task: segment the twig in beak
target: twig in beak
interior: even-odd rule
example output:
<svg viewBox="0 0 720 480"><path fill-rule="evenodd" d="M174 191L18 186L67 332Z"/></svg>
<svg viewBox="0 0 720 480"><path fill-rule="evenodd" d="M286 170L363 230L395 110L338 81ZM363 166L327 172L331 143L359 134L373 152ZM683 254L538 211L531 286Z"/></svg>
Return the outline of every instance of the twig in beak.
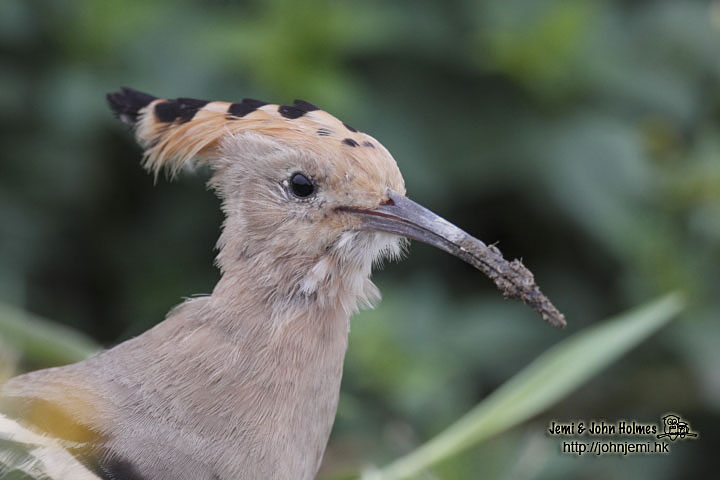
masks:
<svg viewBox="0 0 720 480"><path fill-rule="evenodd" d="M376 208L371 210L346 207L340 209L360 216L363 220L362 228L366 230L386 232L403 236L432 245L454 255L477 268L490 278L503 293L504 297L519 299L539 313L544 320L557 327L564 327L566 323L564 316L539 289L535 282L533 274L518 259L508 262L496 246L489 246L427 209L397 192L387 190L387 199Z"/></svg>

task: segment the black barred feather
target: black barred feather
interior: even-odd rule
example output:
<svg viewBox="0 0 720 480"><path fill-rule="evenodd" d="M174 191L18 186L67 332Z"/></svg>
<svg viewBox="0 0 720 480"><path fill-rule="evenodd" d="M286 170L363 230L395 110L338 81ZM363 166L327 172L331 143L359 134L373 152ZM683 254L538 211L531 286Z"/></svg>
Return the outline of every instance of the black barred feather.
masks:
<svg viewBox="0 0 720 480"><path fill-rule="evenodd" d="M296 107L305 111L305 112L309 112L313 111L320 110L320 108L313 104L304 100L296 99L293 103L295 107Z"/></svg>
<svg viewBox="0 0 720 480"><path fill-rule="evenodd" d="M158 120L162 122L175 122L184 123L190 121L194 117L198 110L205 106L210 101L190 98L180 98L173 100L168 100L155 104L155 115Z"/></svg>
<svg viewBox="0 0 720 480"><path fill-rule="evenodd" d="M266 102L248 98L244 98L241 102L232 103L228 109L228 114L234 117L241 118L248 114L253 112L259 108L263 106L269 104Z"/></svg>

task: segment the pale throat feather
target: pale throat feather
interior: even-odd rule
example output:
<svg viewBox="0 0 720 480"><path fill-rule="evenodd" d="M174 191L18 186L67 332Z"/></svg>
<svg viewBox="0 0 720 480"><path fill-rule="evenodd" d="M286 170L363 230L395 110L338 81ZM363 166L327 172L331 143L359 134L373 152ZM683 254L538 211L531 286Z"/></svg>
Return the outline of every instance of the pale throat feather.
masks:
<svg viewBox="0 0 720 480"><path fill-rule="evenodd" d="M321 308L333 305L340 306L348 318L362 308L374 308L381 299L380 292L370 279L373 266L380 267L385 260L395 260L403 255L405 242L401 237L377 232L344 232L326 255L322 256L302 278L299 283L298 295L313 298Z"/></svg>

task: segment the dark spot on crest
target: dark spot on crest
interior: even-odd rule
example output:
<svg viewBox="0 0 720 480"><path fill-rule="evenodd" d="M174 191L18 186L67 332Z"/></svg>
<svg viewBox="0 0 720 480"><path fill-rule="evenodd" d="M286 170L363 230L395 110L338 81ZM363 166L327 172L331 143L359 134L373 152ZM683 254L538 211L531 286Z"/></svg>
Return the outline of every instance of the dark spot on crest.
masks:
<svg viewBox="0 0 720 480"><path fill-rule="evenodd" d="M257 100L248 98L244 98L240 102L232 103L228 109L228 114L234 117L243 117L248 114L267 104L267 102Z"/></svg>
<svg viewBox="0 0 720 480"><path fill-rule="evenodd" d="M290 119L295 119L303 116L306 112L304 109L293 106L286 105L282 105L278 107L278 112L284 117Z"/></svg>
<svg viewBox="0 0 720 480"><path fill-rule="evenodd" d="M351 147L358 147L359 145L356 141L350 138L346 138L342 140L342 143Z"/></svg>
<svg viewBox="0 0 720 480"><path fill-rule="evenodd" d="M343 124L349 131L353 132L357 132L357 130L351 126L343 122Z"/></svg>
<svg viewBox="0 0 720 480"><path fill-rule="evenodd" d="M369 147L374 149L375 147L375 146L372 142L368 141L365 141L361 144L364 146Z"/></svg>
<svg viewBox="0 0 720 480"><path fill-rule="evenodd" d="M303 110L306 112L310 112L312 111L319 110L319 107L315 106L315 105L303 100L296 99L293 103L294 103L294 106Z"/></svg>
<svg viewBox="0 0 720 480"><path fill-rule="evenodd" d="M155 107L155 115L158 121L165 122L171 122L178 121L182 123L190 121L200 108L204 107L209 102L205 100L201 100L188 98L179 98L174 100L169 100L159 103Z"/></svg>
<svg viewBox="0 0 720 480"><path fill-rule="evenodd" d="M320 136L328 136L332 134L333 133L330 129L326 128L319 128L316 133Z"/></svg>

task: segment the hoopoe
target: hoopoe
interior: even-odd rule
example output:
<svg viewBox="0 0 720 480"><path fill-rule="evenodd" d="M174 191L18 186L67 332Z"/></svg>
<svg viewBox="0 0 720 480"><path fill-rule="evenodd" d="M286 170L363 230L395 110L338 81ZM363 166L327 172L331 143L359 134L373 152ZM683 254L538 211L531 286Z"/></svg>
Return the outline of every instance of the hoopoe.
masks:
<svg viewBox="0 0 720 480"><path fill-rule="evenodd" d="M336 413L351 314L360 308L374 306L380 294L370 279L372 265L401 257L407 239L423 241L460 257L486 272L507 295L521 298L554 324L563 324L563 318L542 295L520 262L505 262L497 251L405 197L404 180L392 156L381 143L305 101L276 105L249 99L234 103L179 98L170 101L125 88L107 96L115 115L132 128L145 153L144 166L157 176L164 170L172 176L187 165L208 165L213 173L208 185L221 197L225 219L218 243L217 263L222 275L211 295L191 298L170 311L165 320L145 333L79 363L25 374L9 380L0 390L0 473L23 472L35 479L249 479L302 480L316 477Z"/></svg>

